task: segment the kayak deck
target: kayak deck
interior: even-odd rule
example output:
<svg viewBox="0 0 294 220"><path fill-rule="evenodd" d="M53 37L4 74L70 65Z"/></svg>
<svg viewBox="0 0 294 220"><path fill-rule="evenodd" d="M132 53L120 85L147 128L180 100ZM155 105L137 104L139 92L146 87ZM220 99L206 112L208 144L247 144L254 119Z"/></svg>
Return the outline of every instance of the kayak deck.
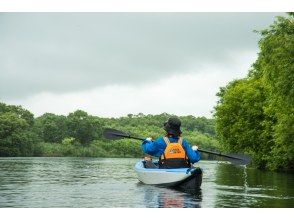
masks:
<svg viewBox="0 0 294 220"><path fill-rule="evenodd" d="M151 168L145 168L143 162L144 161L138 161L135 166L135 170L138 176L139 181L143 182L145 184L163 186L180 188L185 190L189 190L200 189L202 181L202 172L201 168L197 167L185 168L167 169Z"/></svg>

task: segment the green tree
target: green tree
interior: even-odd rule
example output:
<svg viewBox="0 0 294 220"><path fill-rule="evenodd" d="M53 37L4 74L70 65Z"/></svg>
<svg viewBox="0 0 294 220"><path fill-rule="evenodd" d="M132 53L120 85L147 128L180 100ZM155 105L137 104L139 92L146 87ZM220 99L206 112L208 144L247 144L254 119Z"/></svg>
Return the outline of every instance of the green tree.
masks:
<svg viewBox="0 0 294 220"><path fill-rule="evenodd" d="M0 156L28 156L34 154L34 150L36 145L39 141L36 134L32 130L32 126L34 122L33 114L26 110L18 106L5 105L4 103L0 103Z"/></svg>
<svg viewBox="0 0 294 220"><path fill-rule="evenodd" d="M81 110L74 111L76 112L70 113L67 117L67 122L68 132L69 136L74 138L78 141L83 145L88 145L93 140L101 138L102 134L102 125L101 120L97 117L91 116L89 115L85 112Z"/></svg>
<svg viewBox="0 0 294 220"><path fill-rule="evenodd" d="M266 110L267 116L275 119L272 128L274 134L273 137L274 144L272 147L269 157L272 158L267 165L272 169L294 169L294 88L294 14L290 12L288 17L278 17L274 24L267 29L261 32L262 38L259 43L261 50L255 65L259 67L255 77L263 80L268 89L268 104Z"/></svg>
<svg viewBox="0 0 294 220"><path fill-rule="evenodd" d="M250 153L260 160L254 160L261 167L265 167L265 162L263 156L270 150L271 144L271 136L264 136L264 132L266 128L264 124L265 116L263 108L265 104L265 91L261 83L258 81L250 79L244 79L240 80L236 80L232 82L218 93L219 101L215 109L216 125L217 137L221 145L223 150L234 152L245 152Z"/></svg>
<svg viewBox="0 0 294 220"><path fill-rule="evenodd" d="M229 151L246 151L251 153L255 159L255 164L262 168L268 168L274 170L281 169L285 170L290 169L294 169L294 80L294 17L292 13L287 17L278 17L276 21L267 29L260 32L261 36L259 43L260 51L257 59L249 73L245 79L233 81L218 93L219 101L215 109L216 126L217 136L223 148Z"/></svg>
<svg viewBox="0 0 294 220"><path fill-rule="evenodd" d="M67 133L68 135L66 120L67 120L65 116L60 116L50 113L46 113L41 116L35 119L35 130L42 139L44 142L57 143L61 143L64 138L67 137Z"/></svg>

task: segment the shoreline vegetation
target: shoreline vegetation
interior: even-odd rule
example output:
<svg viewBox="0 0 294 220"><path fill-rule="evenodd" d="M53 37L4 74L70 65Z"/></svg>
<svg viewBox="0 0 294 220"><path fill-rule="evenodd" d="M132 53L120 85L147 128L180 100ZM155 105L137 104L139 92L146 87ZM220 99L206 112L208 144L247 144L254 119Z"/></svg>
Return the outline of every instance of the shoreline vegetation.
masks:
<svg viewBox="0 0 294 220"><path fill-rule="evenodd" d="M247 77L230 82L226 87L221 88L218 94L219 100L215 110L215 118L217 138L223 150L235 152L242 151L250 154L253 158L254 165L261 169L278 170L294 170L294 11L285 17L278 17L272 25L267 29L258 32L261 36L259 43L259 51L257 59L252 66L248 73Z"/></svg>
<svg viewBox="0 0 294 220"><path fill-rule="evenodd" d="M126 139L110 141L102 137L102 132L103 128L107 127L119 129L137 136L154 138L164 135L163 124L171 115L165 113L158 115L145 115L141 113L137 115L128 114L128 116L117 118L102 118L90 115L86 111L78 110L65 116L47 113L35 118L32 113L20 106L8 105L4 103L0 103L0 156L5 157L33 156L46 157L61 157L65 156L84 157L142 157L144 154L141 149L141 142L136 140ZM201 146L202 148L217 149L217 142L215 138L214 120L203 117L197 118L193 116L181 116L183 135L189 142Z"/></svg>

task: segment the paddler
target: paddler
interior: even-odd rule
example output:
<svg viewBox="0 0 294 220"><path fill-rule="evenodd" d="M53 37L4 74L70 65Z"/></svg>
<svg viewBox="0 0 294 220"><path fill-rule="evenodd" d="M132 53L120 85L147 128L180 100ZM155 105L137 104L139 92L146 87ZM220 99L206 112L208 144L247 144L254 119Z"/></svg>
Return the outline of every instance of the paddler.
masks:
<svg viewBox="0 0 294 220"><path fill-rule="evenodd" d="M152 156L159 157L159 168L169 169L170 168L184 168L191 167L191 164L198 162L200 159L200 155L198 151L197 152L198 146L190 146L186 140L181 137L182 132L180 131L181 123L180 118L172 116L164 124L164 129L166 132L165 136L160 137L154 141L152 141L152 138L146 138L143 142L141 146L142 150L146 153Z"/></svg>

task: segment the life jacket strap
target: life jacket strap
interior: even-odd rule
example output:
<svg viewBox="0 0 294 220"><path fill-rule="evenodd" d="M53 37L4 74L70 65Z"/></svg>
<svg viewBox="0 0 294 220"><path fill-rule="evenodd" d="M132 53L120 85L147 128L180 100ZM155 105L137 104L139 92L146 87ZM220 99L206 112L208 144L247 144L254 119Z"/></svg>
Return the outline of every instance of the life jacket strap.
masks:
<svg viewBox="0 0 294 220"><path fill-rule="evenodd" d="M167 136L166 136L163 137L163 138L167 146L170 142L169 139Z"/></svg>
<svg viewBox="0 0 294 220"><path fill-rule="evenodd" d="M165 163L163 161L167 160L166 159L165 153L163 152L162 156L160 158L162 163ZM167 136L164 136L163 138L166 144L166 147L170 142Z"/></svg>
<svg viewBox="0 0 294 220"><path fill-rule="evenodd" d="M180 136L178 142L182 147L182 143L183 141L181 137Z"/></svg>

